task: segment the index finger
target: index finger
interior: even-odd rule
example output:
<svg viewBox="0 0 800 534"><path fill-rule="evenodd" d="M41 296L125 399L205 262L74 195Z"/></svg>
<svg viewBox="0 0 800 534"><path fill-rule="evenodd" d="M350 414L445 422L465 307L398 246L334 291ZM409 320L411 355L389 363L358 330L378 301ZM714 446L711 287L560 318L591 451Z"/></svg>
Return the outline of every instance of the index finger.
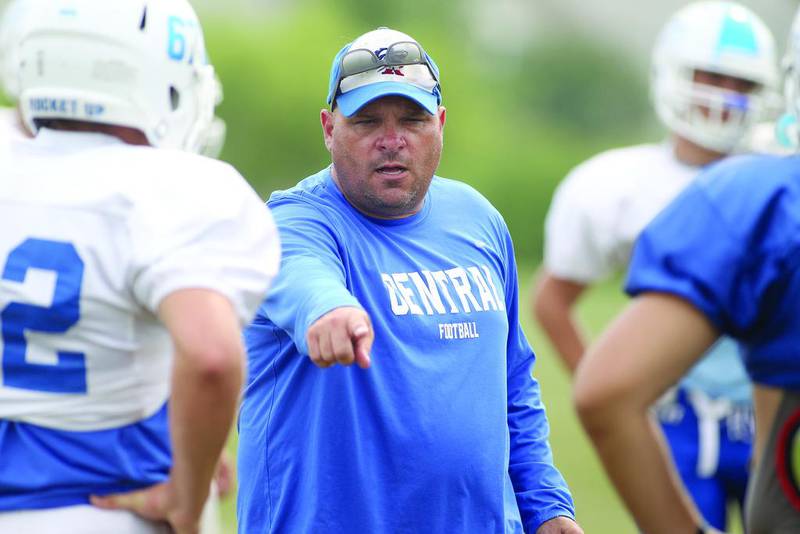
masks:
<svg viewBox="0 0 800 534"><path fill-rule="evenodd" d="M374 331L370 328L365 326L362 332L359 332L359 336L354 333L354 348L356 364L363 369L370 367L371 363L371 357L370 353L374 340Z"/></svg>

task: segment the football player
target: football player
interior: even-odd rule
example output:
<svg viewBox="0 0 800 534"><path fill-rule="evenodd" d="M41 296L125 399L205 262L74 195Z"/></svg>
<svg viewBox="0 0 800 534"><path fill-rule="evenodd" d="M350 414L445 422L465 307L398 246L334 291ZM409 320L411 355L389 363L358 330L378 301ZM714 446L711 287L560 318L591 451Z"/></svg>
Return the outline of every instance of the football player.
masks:
<svg viewBox="0 0 800 534"><path fill-rule="evenodd" d="M647 534L704 532L703 521L680 490L680 484L647 417L648 406L674 382L701 359L701 355L723 334L740 340L747 372L753 381L756 430L754 453L755 474L748 489L745 531L752 534L800 532L800 500L798 451L800 420L800 308L800 161L797 156L759 156L734 157L700 175L641 235L634 250L626 290L637 297L589 351L576 374L575 397L579 413L617 489L639 524ZM788 44L786 96L791 113L797 118L800 107L797 97L800 86L800 13L797 14Z"/></svg>
<svg viewBox="0 0 800 534"><path fill-rule="evenodd" d="M5 57L15 58L7 70L3 59L4 86L15 86L21 120L33 139L19 137L0 144L0 331L0 532L150 533L168 531L196 533L212 476L234 416L242 382L243 356L239 328L249 321L277 271L280 242L269 212L244 179L231 166L190 153L207 149L218 85L207 61L200 23L187 0L16 0L25 22Z"/></svg>
<svg viewBox="0 0 800 534"><path fill-rule="evenodd" d="M534 313L570 371L575 369L587 343L573 314L575 304L588 287L625 269L635 240L647 223L707 166L729 155L773 105L778 75L773 37L762 21L751 11L733 2L709 1L690 4L673 15L662 29L653 52L651 90L658 117L672 134L667 142L634 146L605 152L580 165L565 179L556 192L546 222L545 266L534 297ZM723 336L708 353L658 404L655 409L682 479L706 519L718 529L725 529L728 500L744 501L753 428L750 386L734 341Z"/></svg>

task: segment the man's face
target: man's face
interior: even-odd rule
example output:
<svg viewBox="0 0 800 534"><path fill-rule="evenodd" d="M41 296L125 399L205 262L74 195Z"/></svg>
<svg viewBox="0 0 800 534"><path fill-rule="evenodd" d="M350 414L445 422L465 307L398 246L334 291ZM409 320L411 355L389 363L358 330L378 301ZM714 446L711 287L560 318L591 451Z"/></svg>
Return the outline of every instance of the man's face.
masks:
<svg viewBox="0 0 800 534"><path fill-rule="evenodd" d="M701 70L694 70L694 81L701 84L708 85L744 94L752 92L757 86L755 82L746 79L720 74L713 72Z"/></svg>
<svg viewBox="0 0 800 534"><path fill-rule="evenodd" d="M694 70L693 82L731 91L745 95L754 91L759 86L755 82L745 79L702 70ZM726 123L730 117L730 109L726 106L721 111L721 120ZM700 106L700 110L705 116L709 116L711 112L708 107Z"/></svg>
<svg viewBox="0 0 800 534"><path fill-rule="evenodd" d="M397 96L387 96L371 102L349 118L342 115L338 109L334 111L322 110L321 119L326 146L332 155L334 179L349 202L364 214L380 218L398 218L410 215L420 210L433 175L439 164L443 142L443 129L445 121L445 109L441 106L435 115L430 114L412 100Z"/></svg>

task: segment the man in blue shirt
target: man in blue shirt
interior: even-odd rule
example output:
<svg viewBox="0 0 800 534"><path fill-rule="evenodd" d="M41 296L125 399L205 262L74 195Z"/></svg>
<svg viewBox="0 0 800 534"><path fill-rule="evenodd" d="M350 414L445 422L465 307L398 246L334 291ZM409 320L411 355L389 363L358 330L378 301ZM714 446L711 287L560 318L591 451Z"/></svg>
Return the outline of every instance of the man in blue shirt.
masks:
<svg viewBox="0 0 800 534"><path fill-rule="evenodd" d="M331 108L320 112L324 137L333 165L270 198L283 244L282 274L246 334L251 369L239 421L239 469L241 474L238 509L240 532L343 533L580 533L567 485L552 463L546 416L531 369L535 357L519 325L517 276L511 241L503 218L478 192L461 183L433 176L440 158L445 117L437 66L412 37L382 27L359 37L334 57L328 99Z"/></svg>
<svg viewBox="0 0 800 534"><path fill-rule="evenodd" d="M798 435L800 424L800 308L800 161L798 157L750 156L726 160L699 177L643 232L635 248L626 290L637 297L585 357L578 371L575 396L578 410L609 474L640 527L649 534L703 533L702 520L686 495L647 416L647 407L674 381L689 369L721 333L741 341L745 366L753 384L756 431L754 454L755 475L747 492L746 531L751 534L800 532L800 505ZM787 97L792 113L797 117L800 57L800 26L796 17L788 52Z"/></svg>

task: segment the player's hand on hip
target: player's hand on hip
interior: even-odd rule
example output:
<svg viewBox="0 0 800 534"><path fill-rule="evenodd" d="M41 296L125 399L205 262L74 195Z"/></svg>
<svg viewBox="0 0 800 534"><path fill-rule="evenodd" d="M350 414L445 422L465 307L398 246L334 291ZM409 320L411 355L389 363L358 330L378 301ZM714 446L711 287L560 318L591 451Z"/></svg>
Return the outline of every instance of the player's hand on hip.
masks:
<svg viewBox="0 0 800 534"><path fill-rule="evenodd" d="M216 488L220 499L225 499L232 493L234 484L235 474L235 468L234 461L224 449L220 455L213 479L216 484Z"/></svg>
<svg viewBox="0 0 800 534"><path fill-rule="evenodd" d="M568 517L560 516L542 523L535 534L584 534L584 532L580 526L574 521Z"/></svg>
<svg viewBox="0 0 800 534"><path fill-rule="evenodd" d="M114 510L128 510L148 520L159 522L168 522L174 534L199 534L199 517L189 517L176 507L172 486L168 481L139 490L123 493L101 496L94 495L90 497L91 504L99 508Z"/></svg>
<svg viewBox="0 0 800 534"><path fill-rule="evenodd" d="M327 313L315 321L309 328L306 336L311 360L319 367L326 368L336 364L348 366L355 363L360 367L366 369L371 365L370 353L374 337L374 333L370 318L364 310L354 307L339 307Z"/></svg>

